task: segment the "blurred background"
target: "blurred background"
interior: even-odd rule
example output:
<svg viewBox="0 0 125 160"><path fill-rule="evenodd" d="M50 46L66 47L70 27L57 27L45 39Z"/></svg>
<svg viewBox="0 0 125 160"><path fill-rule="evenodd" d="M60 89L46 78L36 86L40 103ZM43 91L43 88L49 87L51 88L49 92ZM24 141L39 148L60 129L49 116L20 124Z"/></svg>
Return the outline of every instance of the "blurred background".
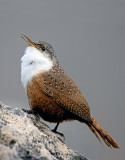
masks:
<svg viewBox="0 0 125 160"><path fill-rule="evenodd" d="M122 160L124 156L125 146L125 68L125 0L77 0L66 0L60 1L56 0L50 1L52 0L20 0L0 0L0 101L10 106L29 109L26 95L20 80L20 59L23 55L24 51L27 46L26 42L20 37L21 34L25 34L34 41L41 40L45 41L53 45L55 53L64 69L71 77L74 80L88 102L91 109L91 112L95 118L106 131L109 132L120 146L119 150L110 149L107 147L103 148L95 137L88 128L87 126L78 122L64 122L59 126L58 131L65 133L66 142L70 147L92 160ZM46 123L52 128L56 125L54 124Z"/></svg>

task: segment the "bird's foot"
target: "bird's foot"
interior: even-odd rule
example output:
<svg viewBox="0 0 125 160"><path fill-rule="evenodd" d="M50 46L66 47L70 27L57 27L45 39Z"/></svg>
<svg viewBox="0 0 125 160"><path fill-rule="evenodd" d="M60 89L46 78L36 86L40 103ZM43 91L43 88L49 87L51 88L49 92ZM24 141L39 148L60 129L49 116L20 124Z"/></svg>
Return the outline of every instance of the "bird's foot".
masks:
<svg viewBox="0 0 125 160"><path fill-rule="evenodd" d="M36 118L36 115L39 120L40 118L40 117L39 113L33 110L29 110L21 109L28 114L33 114Z"/></svg>
<svg viewBox="0 0 125 160"><path fill-rule="evenodd" d="M34 110L29 110L21 109L28 114L34 114L33 111Z"/></svg>
<svg viewBox="0 0 125 160"><path fill-rule="evenodd" d="M65 137L63 133L58 132L55 129L51 130L52 132L54 132L55 134L58 134L60 137L57 137L63 142L65 141ZM61 137L61 138L60 137Z"/></svg>

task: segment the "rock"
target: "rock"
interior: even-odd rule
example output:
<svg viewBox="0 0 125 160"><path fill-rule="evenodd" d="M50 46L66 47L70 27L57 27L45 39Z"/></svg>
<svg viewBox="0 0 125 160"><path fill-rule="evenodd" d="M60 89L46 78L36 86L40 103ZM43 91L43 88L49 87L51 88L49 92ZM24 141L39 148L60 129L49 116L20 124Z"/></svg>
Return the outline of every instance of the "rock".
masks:
<svg viewBox="0 0 125 160"><path fill-rule="evenodd" d="M4 105L0 101L0 160L87 160L86 158L70 148L63 142L58 138L56 134L51 131L48 126L43 123L41 118L38 117L31 114L28 114L21 110L21 109Z"/></svg>

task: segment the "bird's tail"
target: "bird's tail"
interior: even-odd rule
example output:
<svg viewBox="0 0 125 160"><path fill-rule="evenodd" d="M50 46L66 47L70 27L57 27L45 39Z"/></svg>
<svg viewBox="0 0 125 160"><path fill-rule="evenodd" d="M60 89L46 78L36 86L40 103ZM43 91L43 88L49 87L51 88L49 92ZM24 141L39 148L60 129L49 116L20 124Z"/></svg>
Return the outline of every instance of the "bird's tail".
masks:
<svg viewBox="0 0 125 160"><path fill-rule="evenodd" d="M113 148L111 147L115 148L119 148L118 144L112 139L114 138L110 138L112 137L99 125L92 115L93 114L90 114L91 120L92 118L93 124L92 125L88 125L88 126L90 129L94 134L101 143L101 141L99 137L100 136L107 146Z"/></svg>

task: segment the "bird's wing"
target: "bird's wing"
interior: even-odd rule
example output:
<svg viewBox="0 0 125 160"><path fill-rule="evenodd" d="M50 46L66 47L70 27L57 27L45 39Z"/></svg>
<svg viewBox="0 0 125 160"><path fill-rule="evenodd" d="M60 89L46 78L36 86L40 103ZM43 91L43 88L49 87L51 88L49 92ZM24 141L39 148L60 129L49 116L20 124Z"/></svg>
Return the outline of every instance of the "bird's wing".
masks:
<svg viewBox="0 0 125 160"><path fill-rule="evenodd" d="M44 72L46 73L39 74L39 78L35 79L36 83L38 84L41 91L45 94L50 97L58 104L62 107L63 107L79 117L80 117L84 120L88 121L89 122L91 121L90 114L90 110L87 102L83 96L78 88L70 77L62 70L60 72L53 70L55 71Z"/></svg>

